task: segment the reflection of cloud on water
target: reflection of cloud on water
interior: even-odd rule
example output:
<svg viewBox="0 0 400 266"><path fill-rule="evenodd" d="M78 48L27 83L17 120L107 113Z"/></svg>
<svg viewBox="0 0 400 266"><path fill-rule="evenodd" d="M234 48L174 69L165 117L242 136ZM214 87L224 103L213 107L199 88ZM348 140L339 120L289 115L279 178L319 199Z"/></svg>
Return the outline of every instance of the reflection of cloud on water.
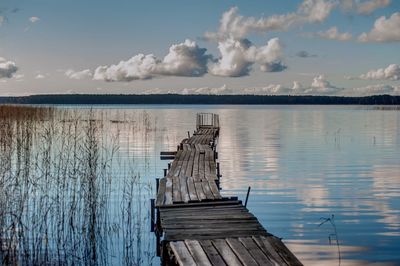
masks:
<svg viewBox="0 0 400 266"><path fill-rule="evenodd" d="M322 245L316 240L285 240L284 242L293 253L302 258L302 263L305 265L311 265L338 266L338 254L336 245ZM340 247L342 257L341 261L341 265L345 265L349 266L354 265L372 265L376 266L381 265L393 265L395 264L382 263L370 262L361 260L351 259L344 259L347 257L351 257L351 253L357 253L366 252L369 250L365 247L342 245ZM321 265L321 260L323 262Z"/></svg>
<svg viewBox="0 0 400 266"><path fill-rule="evenodd" d="M400 198L400 165L379 165L374 167L372 174L372 191L374 198L379 199L368 202L370 205L375 207L376 211L380 213L381 218L376 221L385 224L385 229L392 231L397 231L397 236L400 229L400 211L398 205L394 206L390 204L395 197ZM385 232L390 234L393 232Z"/></svg>
<svg viewBox="0 0 400 266"><path fill-rule="evenodd" d="M398 244L398 239L400 228L400 165L398 160L399 152L400 129L398 112L378 112L339 107L289 107L285 106L269 107L259 108L242 108L224 109L221 113L222 128L219 146L221 166L223 176L222 183L223 192L237 194L238 190L244 194L248 185L252 187L250 201L261 222L273 233L291 238L315 238L316 244L310 247L305 244L305 253L308 247L312 253L324 252L324 248L332 248L333 256L323 265L337 265L336 249L330 246L318 245L325 240L325 232L318 231L317 224L321 216L335 215L339 233L342 234L341 244L351 244L367 246L378 253L386 243ZM372 255L361 247L354 247L345 256L352 258L363 255L380 260L392 259L385 254ZM346 260L346 265L359 264L368 265L365 261ZM310 264L319 264L306 254L302 254L299 258L309 257ZM379 242L374 241L373 237L380 238ZM302 239L296 246L301 247ZM356 256L351 253L358 252Z"/></svg>

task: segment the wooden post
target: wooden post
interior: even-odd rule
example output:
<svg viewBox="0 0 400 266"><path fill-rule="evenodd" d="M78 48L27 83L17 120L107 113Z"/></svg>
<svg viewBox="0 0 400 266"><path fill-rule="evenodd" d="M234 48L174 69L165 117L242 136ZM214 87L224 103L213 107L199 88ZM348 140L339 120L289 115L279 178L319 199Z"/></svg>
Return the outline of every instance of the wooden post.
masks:
<svg viewBox="0 0 400 266"><path fill-rule="evenodd" d="M168 163L168 169L169 171L171 167L171 163Z"/></svg>
<svg viewBox="0 0 400 266"><path fill-rule="evenodd" d="M190 133L191 132L187 131L188 136L188 140L190 137Z"/></svg>
<svg viewBox="0 0 400 266"><path fill-rule="evenodd" d="M217 181L217 185L218 189L222 189L220 187L220 176L221 178L220 169L220 164L221 163L217 162L217 179L218 177Z"/></svg>
<svg viewBox="0 0 400 266"><path fill-rule="evenodd" d="M159 178L156 178L156 193L158 193L159 187Z"/></svg>
<svg viewBox="0 0 400 266"><path fill-rule="evenodd" d="M151 226L150 228L151 232L154 232L155 216L155 199L151 199L150 202L151 200Z"/></svg>
<svg viewBox="0 0 400 266"><path fill-rule="evenodd" d="M245 207L247 207L247 204L250 192L251 188L249 185L248 189L245 202Z"/></svg>
<svg viewBox="0 0 400 266"><path fill-rule="evenodd" d="M157 242L156 247L156 254L159 258L161 254L161 246L160 239L160 235L158 232L156 235L156 244Z"/></svg>
<svg viewBox="0 0 400 266"><path fill-rule="evenodd" d="M167 169L163 169L164 171L164 177L168 176L167 175Z"/></svg>

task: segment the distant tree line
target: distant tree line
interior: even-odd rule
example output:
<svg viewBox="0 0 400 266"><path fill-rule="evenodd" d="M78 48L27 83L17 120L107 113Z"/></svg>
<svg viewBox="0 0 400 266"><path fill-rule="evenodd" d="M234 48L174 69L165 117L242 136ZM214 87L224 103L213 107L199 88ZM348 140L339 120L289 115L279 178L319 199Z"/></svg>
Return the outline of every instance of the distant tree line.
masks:
<svg viewBox="0 0 400 266"><path fill-rule="evenodd" d="M375 105L400 105L400 96L382 95L359 97L325 96L310 96L270 95L265 96L255 95L191 95L169 94L152 94L144 95L122 94L101 94L97 95L89 94L76 94L50 95L39 95L8 97L0 97L0 103L17 104L78 104L82 105L109 104L217 104L256 105L268 105L275 104L280 105L284 104L291 105Z"/></svg>

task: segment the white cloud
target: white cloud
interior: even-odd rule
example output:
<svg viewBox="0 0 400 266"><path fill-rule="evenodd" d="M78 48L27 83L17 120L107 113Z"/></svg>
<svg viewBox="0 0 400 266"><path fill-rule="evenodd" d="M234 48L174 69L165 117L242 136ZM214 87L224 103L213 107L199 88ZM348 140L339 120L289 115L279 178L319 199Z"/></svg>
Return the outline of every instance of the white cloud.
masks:
<svg viewBox="0 0 400 266"><path fill-rule="evenodd" d="M265 18L245 17L238 14L238 7L233 7L223 13L220 23L219 31L217 33L211 32L206 32L204 37L207 39L225 39L229 37L237 39L243 38L251 32L257 32L264 33L272 31L285 31L294 26L300 26L307 23L316 23L324 21L330 14L336 5L335 1L323 0L304 0L296 12L289 13L281 15L273 15Z"/></svg>
<svg viewBox="0 0 400 266"><path fill-rule="evenodd" d="M0 79L5 78L12 78L15 73L17 72L18 68L15 63L16 62L11 61L7 61L7 60L1 57L0 58Z"/></svg>
<svg viewBox="0 0 400 266"><path fill-rule="evenodd" d="M73 69L69 69L64 73L68 78L72 79L81 80L81 79L92 78L93 75L91 70L90 69L86 69L81 71L74 71ZM43 77L44 79L44 76Z"/></svg>
<svg viewBox="0 0 400 266"><path fill-rule="evenodd" d="M35 79L43 79L46 77L42 74L37 74L35 77Z"/></svg>
<svg viewBox="0 0 400 266"><path fill-rule="evenodd" d="M356 88L350 89L347 95L352 96L363 96L378 95L385 94L396 95L400 95L400 86L393 86L381 84L377 84L379 85L371 85L363 87Z"/></svg>
<svg viewBox="0 0 400 266"><path fill-rule="evenodd" d="M282 51L282 46L278 38L274 38L268 41L266 45L259 47L254 46L249 40L245 39L235 40L237 39L229 38L219 42L218 46L221 56L216 62L210 64L209 68L209 72L214 75L221 76L239 77L240 76L248 75L253 64L258 63L262 72L271 72L282 71L286 67L281 63Z"/></svg>
<svg viewBox="0 0 400 266"><path fill-rule="evenodd" d="M4 22L5 20L5 17L1 15L0 16L0 25L1 27Z"/></svg>
<svg viewBox="0 0 400 266"><path fill-rule="evenodd" d="M146 55L142 54L138 54L126 61L120 61L118 64L109 66L100 66L96 68L93 78L94 80L115 81L129 81L141 79L148 79L153 77L158 61L153 54Z"/></svg>
<svg viewBox="0 0 400 266"><path fill-rule="evenodd" d="M183 43L175 44L170 47L169 52L164 58L161 63L158 63L156 73L163 75L186 76L200 76L204 75L207 71L207 64L210 56L205 54L207 49L201 48L193 41L188 39Z"/></svg>
<svg viewBox="0 0 400 266"><path fill-rule="evenodd" d="M396 42L400 41L400 11L392 14L389 18L382 16L376 20L373 27L370 32L366 33L366 32L362 33L358 38L359 41L364 42Z"/></svg>
<svg viewBox="0 0 400 266"><path fill-rule="evenodd" d="M353 0L341 0L341 5L344 10L349 11L353 11L359 14L364 15L369 15L376 10L387 6L392 2L389 0L369 0L365 1Z"/></svg>
<svg viewBox="0 0 400 266"><path fill-rule="evenodd" d="M344 33L340 33L337 28L338 27L332 27L326 31L316 33L316 35L322 38L326 39L342 41L348 41L352 39L352 35L349 33L348 32Z"/></svg>
<svg viewBox="0 0 400 266"><path fill-rule="evenodd" d="M335 95L343 91L343 88L339 88L330 84L330 82L326 79L324 75L315 76L311 84L310 88L304 89L304 94L329 95Z"/></svg>
<svg viewBox="0 0 400 266"><path fill-rule="evenodd" d="M17 82L23 81L25 76L24 74L14 74L13 77Z"/></svg>
<svg viewBox="0 0 400 266"><path fill-rule="evenodd" d="M167 93L181 94L189 94L228 95L344 95L348 94L353 96L357 93L361 94L365 92L361 88L357 90L340 88L333 85L322 75L317 75L309 86L303 86L299 81L294 81L292 87L287 87L280 84L270 84L265 86L237 89L233 89L224 84L222 87L206 87L196 88L174 89L169 90ZM156 93L166 93L166 92L159 89L145 91L149 94ZM380 92L377 88L375 92L379 93Z"/></svg>
<svg viewBox="0 0 400 266"><path fill-rule="evenodd" d="M35 23L40 20L40 18L36 16L33 16L29 18L29 20L31 23Z"/></svg>
<svg viewBox="0 0 400 266"><path fill-rule="evenodd" d="M304 88L302 84L301 83L297 81L293 81L293 83L292 90L295 91L300 91Z"/></svg>
<svg viewBox="0 0 400 266"><path fill-rule="evenodd" d="M400 66L396 64L390 64L388 67L384 68L380 68L375 70L371 70L366 73L359 76L360 79L373 80L400 80Z"/></svg>
<svg viewBox="0 0 400 266"><path fill-rule="evenodd" d="M377 9L385 7L389 5L391 1L389 0L369 0L371 1L367 1L359 3L358 2L357 9L357 13L365 15L369 15L370 14Z"/></svg>
<svg viewBox="0 0 400 266"><path fill-rule="evenodd" d="M170 47L169 52L162 60L158 59L152 54L147 55L141 54L136 55L126 61L120 61L118 64L109 66L101 66L96 69L93 77L95 80L116 81L129 81L141 79L149 79L157 75L191 76L203 76L207 71L207 64L211 56L206 54L206 48L201 48L193 41L189 40L185 40L185 43L175 44Z"/></svg>

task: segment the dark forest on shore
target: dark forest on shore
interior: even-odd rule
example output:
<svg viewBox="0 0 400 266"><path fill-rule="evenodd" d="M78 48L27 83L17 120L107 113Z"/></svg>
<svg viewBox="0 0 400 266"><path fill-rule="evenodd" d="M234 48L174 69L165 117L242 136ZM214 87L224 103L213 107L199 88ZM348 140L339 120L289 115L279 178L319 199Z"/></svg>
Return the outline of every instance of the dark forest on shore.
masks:
<svg viewBox="0 0 400 266"><path fill-rule="evenodd" d="M284 104L329 105L400 105L400 96L382 95L359 97L327 96L291 96L283 95L275 96L269 95L265 96L257 95L191 95L169 94L151 94L145 95L123 94L67 94L61 95L49 94L47 95L34 95L26 96L0 97L0 103L15 104L110 104L239 104L253 105Z"/></svg>

